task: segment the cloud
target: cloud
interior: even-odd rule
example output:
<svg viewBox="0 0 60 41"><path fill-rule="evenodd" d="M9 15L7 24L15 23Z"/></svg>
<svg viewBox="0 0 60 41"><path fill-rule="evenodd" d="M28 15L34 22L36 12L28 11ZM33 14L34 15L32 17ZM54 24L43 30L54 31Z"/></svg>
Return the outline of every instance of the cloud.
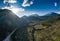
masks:
<svg viewBox="0 0 60 41"><path fill-rule="evenodd" d="M55 1L54 6L57 7L57 2L56 3Z"/></svg>
<svg viewBox="0 0 60 41"><path fill-rule="evenodd" d="M26 10L23 8L18 8L13 6L9 7L6 6L1 9L6 9L10 10L14 13L16 14L20 12L24 12Z"/></svg>
<svg viewBox="0 0 60 41"><path fill-rule="evenodd" d="M33 1L31 1L30 3L32 6L33 2Z"/></svg>
<svg viewBox="0 0 60 41"><path fill-rule="evenodd" d="M33 4L33 1L27 2L30 0L24 0L22 4L23 7L25 7L29 6Z"/></svg>
<svg viewBox="0 0 60 41"><path fill-rule="evenodd" d="M14 0L4 0L4 3L8 2L9 3L16 3L18 1Z"/></svg>

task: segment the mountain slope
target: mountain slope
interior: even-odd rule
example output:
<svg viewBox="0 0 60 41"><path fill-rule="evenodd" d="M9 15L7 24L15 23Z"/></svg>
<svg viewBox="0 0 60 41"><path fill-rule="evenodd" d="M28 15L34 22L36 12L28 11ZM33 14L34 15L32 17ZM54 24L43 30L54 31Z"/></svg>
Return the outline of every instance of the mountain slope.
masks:
<svg viewBox="0 0 60 41"><path fill-rule="evenodd" d="M43 18L46 17L45 19L38 23L37 24L35 20L35 22L36 24L33 23L33 25L29 25L28 30L27 28L29 35L29 37L30 41L60 41L60 15L59 14L55 15L55 13L50 14L52 15L43 16L45 17L42 16L41 18L44 17ZM48 19L47 20L47 18L48 18Z"/></svg>
<svg viewBox="0 0 60 41"><path fill-rule="evenodd" d="M6 9L2 10L4 9L0 9L0 41L2 40L11 32L17 27L20 27L19 24L20 21L19 20L21 19L14 14L14 13L9 10Z"/></svg>
<svg viewBox="0 0 60 41"><path fill-rule="evenodd" d="M24 34L24 33L26 34L26 25L27 25L27 21L24 18L20 18L14 14L12 11L6 9L0 9L0 41L4 40L15 29L18 28L19 30L16 31L13 35L12 38L14 38L15 39L15 34L18 37L18 35L17 34L22 35L22 37L18 38L19 39L22 40L22 39L27 40L27 39L24 39L24 37L26 37ZM23 28L23 27L25 27ZM24 31L24 32L23 31ZM22 32L23 32L23 33ZM24 35L24 36L23 36ZM18 41L18 40L17 41Z"/></svg>

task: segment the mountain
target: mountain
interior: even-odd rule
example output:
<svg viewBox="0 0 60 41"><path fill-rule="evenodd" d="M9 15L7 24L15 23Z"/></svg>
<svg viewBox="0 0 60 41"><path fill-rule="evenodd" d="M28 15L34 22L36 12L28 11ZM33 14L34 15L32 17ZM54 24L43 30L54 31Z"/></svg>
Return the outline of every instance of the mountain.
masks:
<svg viewBox="0 0 60 41"><path fill-rule="evenodd" d="M51 12L45 15L46 16L57 16L60 15L54 12Z"/></svg>
<svg viewBox="0 0 60 41"><path fill-rule="evenodd" d="M27 19L30 21L41 21L51 18L58 16L60 16L60 14L52 12L49 13L43 16L40 16L36 14L31 15L27 17L24 18Z"/></svg>
<svg viewBox="0 0 60 41"><path fill-rule="evenodd" d="M6 38L7 34L8 36L10 32L11 33L16 27L19 28L20 26L19 27L20 22L19 24L20 20L19 22L20 18L19 17L15 15L12 11L5 9L0 9L0 41L1 41Z"/></svg>
<svg viewBox="0 0 60 41"><path fill-rule="evenodd" d="M5 9L0 9L0 41L4 40L13 30L14 32L14 29L18 28L19 30L14 33L14 34L12 37L14 36L15 37L14 35L15 35L18 37L18 35L16 34L22 35L24 36L20 37L20 40L22 41L22 39L26 40L26 41L28 40L23 38L27 36L24 35L25 32L26 34L26 30L27 22L25 18L20 18L13 13L12 11ZM24 33L21 32L25 31L24 32ZM24 27L24 28L23 29L23 27ZM19 32L20 32L20 33L19 34ZM17 39L17 41L18 41L18 40Z"/></svg>
<svg viewBox="0 0 60 41"><path fill-rule="evenodd" d="M49 41L50 38L50 41L52 41L51 38L53 38L54 41L54 38L53 37L55 37L58 31L58 35L59 35L59 32L60 30L59 30L60 28L59 28L60 26L59 25L60 25L60 14L57 14L57 13L51 12L43 16L40 16L36 14L30 15L30 16L24 16L20 18L14 14L12 11L6 9L0 9L0 41L4 40L12 31L14 31L14 29L18 28L15 33L12 35L11 39L12 39L12 41L29 41L29 38L32 41L34 39L35 36L35 39L36 41L41 40L41 41L46 41L46 40ZM50 35L50 33L53 33L54 35L52 36ZM38 39L37 36L39 34L40 35ZM56 37L55 40L59 39L60 37L56 39ZM36 30L36 32L34 33L34 30ZM56 29L56 31L54 29ZM56 28L53 27L56 27ZM29 36L29 35L31 35ZM36 35L34 36L34 35ZM30 38L30 37L32 37ZM45 40L45 39L47 39ZM54 30L54 31L53 30ZM32 33L32 34L31 34ZM55 35L55 36L54 35ZM51 36L51 37L50 36ZM32 38L32 39L31 39Z"/></svg>
<svg viewBox="0 0 60 41"><path fill-rule="evenodd" d="M36 14L34 14L27 17L27 19L31 22L35 21L39 21L41 19L39 18L40 16Z"/></svg>
<svg viewBox="0 0 60 41"><path fill-rule="evenodd" d="M60 16L60 14L52 12L49 13L43 16L40 16L40 20L42 20L40 21L50 19L57 16Z"/></svg>

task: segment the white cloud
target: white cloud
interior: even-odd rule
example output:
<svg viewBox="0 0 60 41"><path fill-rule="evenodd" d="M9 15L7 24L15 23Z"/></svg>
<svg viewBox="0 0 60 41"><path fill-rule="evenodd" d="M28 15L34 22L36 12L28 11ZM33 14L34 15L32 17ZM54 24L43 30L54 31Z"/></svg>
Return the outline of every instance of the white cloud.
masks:
<svg viewBox="0 0 60 41"><path fill-rule="evenodd" d="M4 0L4 3L8 2L9 3L16 3L18 1L14 0Z"/></svg>
<svg viewBox="0 0 60 41"><path fill-rule="evenodd" d="M55 1L54 6L57 7L57 2L56 3Z"/></svg>
<svg viewBox="0 0 60 41"><path fill-rule="evenodd" d="M32 6L33 2L33 1L31 1L30 3Z"/></svg>
<svg viewBox="0 0 60 41"><path fill-rule="evenodd" d="M30 0L24 0L22 4L23 7L25 7L29 6L33 4L33 1L27 2Z"/></svg>

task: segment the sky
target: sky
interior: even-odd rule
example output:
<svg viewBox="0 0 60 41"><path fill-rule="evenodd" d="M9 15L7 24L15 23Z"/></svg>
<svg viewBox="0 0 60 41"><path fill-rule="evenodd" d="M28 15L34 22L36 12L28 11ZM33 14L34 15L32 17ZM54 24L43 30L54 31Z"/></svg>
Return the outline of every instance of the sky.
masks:
<svg viewBox="0 0 60 41"><path fill-rule="evenodd" d="M16 0L16 3L12 2L9 3L13 3L11 4L15 7L24 9L23 12L22 11L19 15L18 13L19 17L21 15L25 15L23 14L28 15L35 14L44 15L50 12L59 12L60 10L60 0ZM6 3L4 3L4 0L0 0L0 8L2 8L6 6Z"/></svg>

